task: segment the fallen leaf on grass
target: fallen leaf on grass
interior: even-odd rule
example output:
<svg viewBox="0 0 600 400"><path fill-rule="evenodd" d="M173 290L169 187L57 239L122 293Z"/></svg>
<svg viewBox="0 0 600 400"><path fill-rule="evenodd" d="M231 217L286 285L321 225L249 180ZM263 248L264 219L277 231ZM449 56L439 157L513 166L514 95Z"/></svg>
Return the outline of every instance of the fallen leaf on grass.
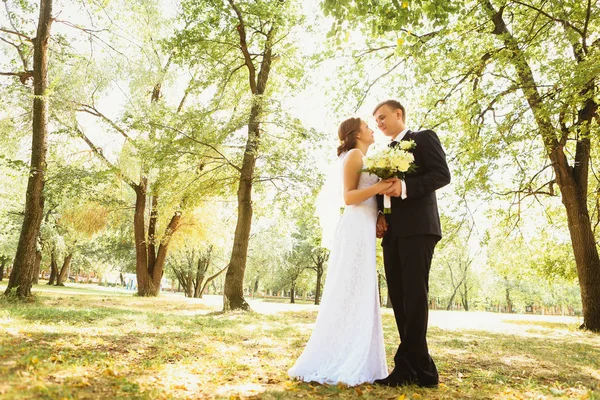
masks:
<svg viewBox="0 0 600 400"><path fill-rule="evenodd" d="M174 389L179 390L183 390L187 391L188 389L188 387L184 384L177 384L173 386Z"/></svg>
<svg viewBox="0 0 600 400"><path fill-rule="evenodd" d="M70 384L74 387L82 388L83 387L88 387L91 385L90 382L84 379L83 380Z"/></svg>

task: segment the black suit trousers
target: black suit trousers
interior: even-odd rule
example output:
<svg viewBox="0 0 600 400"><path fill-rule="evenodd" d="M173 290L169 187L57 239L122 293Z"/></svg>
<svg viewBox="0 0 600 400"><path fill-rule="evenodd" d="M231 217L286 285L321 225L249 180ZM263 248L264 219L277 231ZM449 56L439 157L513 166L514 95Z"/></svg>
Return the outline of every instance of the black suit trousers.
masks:
<svg viewBox="0 0 600 400"><path fill-rule="evenodd" d="M395 365L394 372L413 382L417 382L422 385L433 385L438 383L439 379L435 364L428 352L426 337L428 322L428 284L430 268L435 246L440 238L435 235L420 235L401 237L392 234L383 238L382 244L386 277L388 285L388 291L392 305L401 341L394 358Z"/></svg>

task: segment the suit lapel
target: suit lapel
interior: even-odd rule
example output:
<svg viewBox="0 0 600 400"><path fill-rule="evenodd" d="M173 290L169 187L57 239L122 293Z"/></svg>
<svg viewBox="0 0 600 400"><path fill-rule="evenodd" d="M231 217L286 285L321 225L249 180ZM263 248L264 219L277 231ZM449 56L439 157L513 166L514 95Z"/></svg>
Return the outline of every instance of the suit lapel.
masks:
<svg viewBox="0 0 600 400"><path fill-rule="evenodd" d="M413 137L413 132L409 130L408 130L402 139L402 141L407 141L412 139Z"/></svg>

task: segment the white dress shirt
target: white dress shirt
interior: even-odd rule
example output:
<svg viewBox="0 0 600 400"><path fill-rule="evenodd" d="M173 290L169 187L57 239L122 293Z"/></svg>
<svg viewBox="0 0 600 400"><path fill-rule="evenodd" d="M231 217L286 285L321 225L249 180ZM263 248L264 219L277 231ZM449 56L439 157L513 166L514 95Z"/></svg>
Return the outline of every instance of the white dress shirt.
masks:
<svg viewBox="0 0 600 400"><path fill-rule="evenodd" d="M392 140L392 142L400 142L404 137L408 131L410 129L406 128L398 134L395 139ZM407 194L406 185L404 180L401 180L401 181L402 192L400 196L402 200L407 198Z"/></svg>

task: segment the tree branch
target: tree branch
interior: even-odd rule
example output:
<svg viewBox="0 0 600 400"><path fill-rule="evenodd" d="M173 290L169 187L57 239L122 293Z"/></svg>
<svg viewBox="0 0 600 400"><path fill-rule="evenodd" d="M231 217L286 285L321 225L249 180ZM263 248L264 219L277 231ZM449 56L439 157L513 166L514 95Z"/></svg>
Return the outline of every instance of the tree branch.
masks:
<svg viewBox="0 0 600 400"><path fill-rule="evenodd" d="M29 37L28 36L18 32L9 30L4 28L0 28L0 32L4 32L10 34L18 36L25 39L26 40L33 43L33 39Z"/></svg>
<svg viewBox="0 0 600 400"><path fill-rule="evenodd" d="M257 94L256 70L249 52L246 40L246 34L244 20L241 12L233 0L227 0L233 9L237 16L239 23L236 27L240 38L240 48L244 56L245 62L249 72L249 79L251 91L253 94Z"/></svg>
<svg viewBox="0 0 600 400"><path fill-rule="evenodd" d="M62 125L70 129L74 130L77 135L86 142L86 143L95 154L124 182L132 188L137 191L138 185L124 175L121 169L117 167L104 156L102 149L97 147L85 134L78 126L70 127L60 120L56 114L53 114L53 117Z"/></svg>
<svg viewBox="0 0 600 400"><path fill-rule="evenodd" d="M121 128L113 121L107 117L97 109L93 106L81 103L76 103L81 107L78 111L87 113L97 117L99 117L108 123L118 132L128 140L133 141L122 128Z"/></svg>
<svg viewBox="0 0 600 400"><path fill-rule="evenodd" d="M210 144L197 139L192 137L177 129L172 127L160 124L152 124L158 127L169 129L174 131L186 138L194 142L207 147L211 149L217 153L226 163L235 169L239 172L241 172L241 168L236 165L232 162L222 153L214 146Z"/></svg>
<svg viewBox="0 0 600 400"><path fill-rule="evenodd" d="M228 269L229 265L228 265L222 269L215 274L209 277L205 282L200 293L200 294L204 293L205 290L208 284L213 280L217 278L217 277Z"/></svg>
<svg viewBox="0 0 600 400"><path fill-rule="evenodd" d="M176 211L172 217L164 233L159 246L155 261L156 265L162 265L166 257L168 247L169 243L172 238L173 234L176 232L180 225L181 214L182 215L181 211ZM160 270L161 275L158 276L159 269L154 269L152 272L154 281L159 282L162 277L163 270Z"/></svg>
<svg viewBox="0 0 600 400"><path fill-rule="evenodd" d="M555 17L539 8L534 6L517 0L513 0L512 3L518 4L536 11L549 19L553 20L553 21L561 23L563 26L568 27L572 29L583 37L586 37L583 31L573 25L569 21L559 18Z"/></svg>
<svg viewBox="0 0 600 400"><path fill-rule="evenodd" d="M587 39L586 41L587 37L589 22L591 17L591 0L588 0L587 4L586 17L584 25L582 46L584 50L585 53L588 54Z"/></svg>
<svg viewBox="0 0 600 400"><path fill-rule="evenodd" d="M28 63L19 45L10 41L0 37L0 40L14 47L17 51L21 60L25 71L29 71Z"/></svg>
<svg viewBox="0 0 600 400"><path fill-rule="evenodd" d="M355 108L354 112L357 112L361 105L373 86L381 79L388 75L392 72L403 63L407 60L403 59L401 61L396 64L390 69L376 78L376 79L371 82L367 88L363 93L363 95L358 101Z"/></svg>
<svg viewBox="0 0 600 400"><path fill-rule="evenodd" d="M16 73L12 72L0 72L0 76L14 76L18 77L22 84L26 84L27 80L31 78L33 78L33 71L28 71L24 72L20 72Z"/></svg>

